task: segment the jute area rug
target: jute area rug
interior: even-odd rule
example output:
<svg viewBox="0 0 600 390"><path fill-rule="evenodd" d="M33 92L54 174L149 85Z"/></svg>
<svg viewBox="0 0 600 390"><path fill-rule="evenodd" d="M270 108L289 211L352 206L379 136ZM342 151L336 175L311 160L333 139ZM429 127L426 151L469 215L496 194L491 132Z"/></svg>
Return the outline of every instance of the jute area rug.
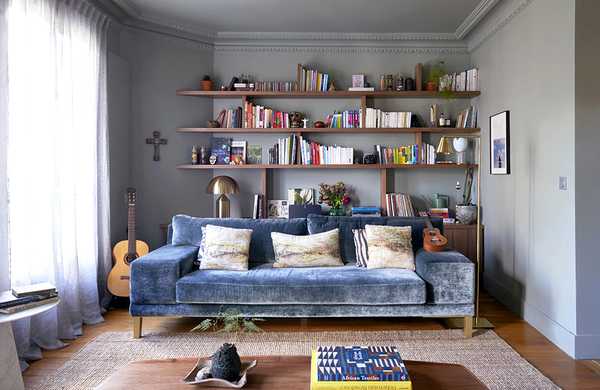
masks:
<svg viewBox="0 0 600 390"><path fill-rule="evenodd" d="M397 345L404 359L462 364L491 389L558 389L558 387L524 359L493 331L485 331L470 339L464 339L460 330L424 330L418 331L303 332L269 332L249 334L230 335L219 333L150 333L139 339L132 339L130 332L107 332L92 340L36 389L93 389L118 369L130 362L137 360L208 356L225 342L234 342L240 355L308 355L318 345Z"/></svg>

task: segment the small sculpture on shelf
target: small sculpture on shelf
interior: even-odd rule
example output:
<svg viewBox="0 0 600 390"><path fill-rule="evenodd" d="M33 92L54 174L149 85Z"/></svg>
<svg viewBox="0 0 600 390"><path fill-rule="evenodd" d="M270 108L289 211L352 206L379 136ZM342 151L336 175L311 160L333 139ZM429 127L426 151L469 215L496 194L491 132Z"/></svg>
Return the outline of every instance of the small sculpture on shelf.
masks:
<svg viewBox="0 0 600 390"><path fill-rule="evenodd" d="M290 127L293 128L302 128L303 126L303 114L299 112L292 112L289 114L290 120Z"/></svg>

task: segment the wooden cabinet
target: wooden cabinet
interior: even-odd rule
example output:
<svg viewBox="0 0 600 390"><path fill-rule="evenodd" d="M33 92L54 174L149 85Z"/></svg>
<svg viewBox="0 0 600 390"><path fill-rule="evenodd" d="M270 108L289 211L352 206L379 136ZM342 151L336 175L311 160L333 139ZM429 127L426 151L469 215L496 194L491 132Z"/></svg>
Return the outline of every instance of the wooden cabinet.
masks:
<svg viewBox="0 0 600 390"><path fill-rule="evenodd" d="M477 262L477 224L470 225L456 224L444 224L444 236L448 239L450 247L460 252L474 262ZM484 227L481 225L481 253L483 253L484 235Z"/></svg>

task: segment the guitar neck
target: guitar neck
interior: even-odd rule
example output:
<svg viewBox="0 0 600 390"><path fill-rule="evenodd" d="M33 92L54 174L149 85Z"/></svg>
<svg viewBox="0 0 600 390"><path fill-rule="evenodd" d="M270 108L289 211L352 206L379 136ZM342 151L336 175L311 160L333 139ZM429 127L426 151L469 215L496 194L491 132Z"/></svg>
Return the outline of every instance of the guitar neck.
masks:
<svg viewBox="0 0 600 390"><path fill-rule="evenodd" d="M136 237L135 224L136 226L135 220L136 216L135 211L135 204L129 204L128 211L128 253L131 254L135 253L136 249Z"/></svg>

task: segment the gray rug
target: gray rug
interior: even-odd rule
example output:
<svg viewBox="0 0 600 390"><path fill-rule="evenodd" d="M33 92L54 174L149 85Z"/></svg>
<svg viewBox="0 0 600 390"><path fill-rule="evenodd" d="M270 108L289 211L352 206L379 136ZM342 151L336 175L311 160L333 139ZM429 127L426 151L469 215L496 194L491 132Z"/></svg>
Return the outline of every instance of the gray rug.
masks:
<svg viewBox="0 0 600 390"><path fill-rule="evenodd" d="M132 361L150 359L208 356L224 342L235 342L240 355L308 355L318 345L369 345L397 345L404 359L462 364L491 389L558 389L558 387L524 359L493 331L486 331L470 339L464 339L460 330L424 330L420 331L303 332L269 332L254 334L231 335L216 333L150 333L139 339L132 339L130 332L110 332L100 335L85 346L42 384L36 389L93 389L119 368Z"/></svg>

